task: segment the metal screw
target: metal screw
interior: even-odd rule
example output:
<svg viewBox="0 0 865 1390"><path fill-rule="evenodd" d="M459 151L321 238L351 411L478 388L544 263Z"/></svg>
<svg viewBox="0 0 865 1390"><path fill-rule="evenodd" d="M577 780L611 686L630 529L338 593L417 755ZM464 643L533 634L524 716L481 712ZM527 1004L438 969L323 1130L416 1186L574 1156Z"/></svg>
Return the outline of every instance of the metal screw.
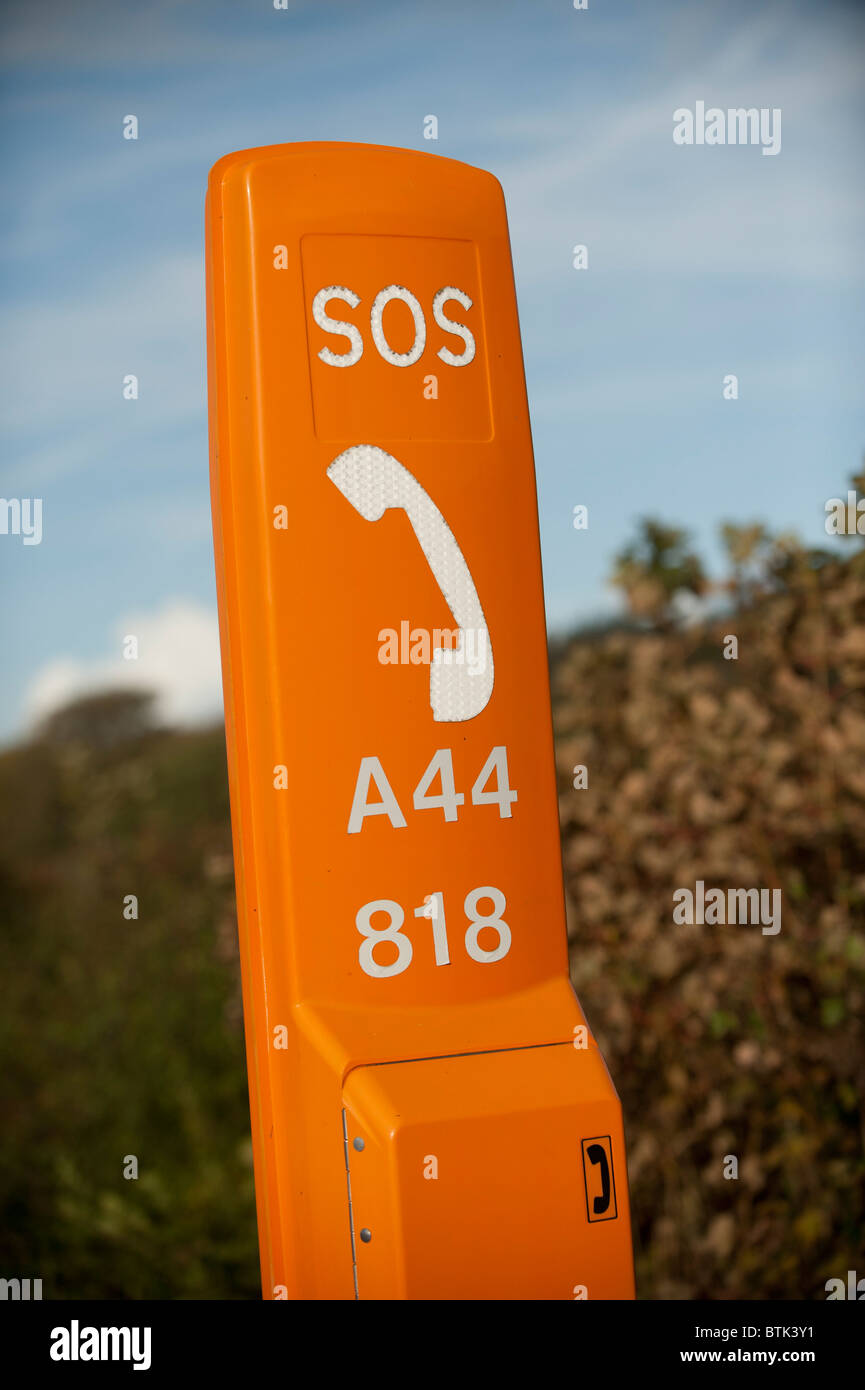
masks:
<svg viewBox="0 0 865 1390"><path fill-rule="evenodd" d="M363 1228L360 1232L361 1241L368 1244L372 1238L372 1232L367 1228Z"/></svg>
<svg viewBox="0 0 865 1390"><path fill-rule="evenodd" d="M353 1145L354 1149L358 1151L362 1151L365 1147L365 1140L361 1137L356 1137L353 1141Z"/></svg>

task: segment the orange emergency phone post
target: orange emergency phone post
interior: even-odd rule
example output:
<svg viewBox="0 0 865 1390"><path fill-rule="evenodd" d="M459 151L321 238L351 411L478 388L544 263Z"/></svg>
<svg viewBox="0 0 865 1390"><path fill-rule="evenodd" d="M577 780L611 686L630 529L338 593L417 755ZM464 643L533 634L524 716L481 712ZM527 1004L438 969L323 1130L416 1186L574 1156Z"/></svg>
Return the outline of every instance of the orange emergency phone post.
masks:
<svg viewBox="0 0 865 1390"><path fill-rule="evenodd" d="M238 151L218 161L210 175L207 216L209 373L213 510L245 1016L263 1286L265 1298L626 1299L635 1293L620 1102L569 983L534 470L504 199L492 175L434 154L357 144L311 143Z"/></svg>

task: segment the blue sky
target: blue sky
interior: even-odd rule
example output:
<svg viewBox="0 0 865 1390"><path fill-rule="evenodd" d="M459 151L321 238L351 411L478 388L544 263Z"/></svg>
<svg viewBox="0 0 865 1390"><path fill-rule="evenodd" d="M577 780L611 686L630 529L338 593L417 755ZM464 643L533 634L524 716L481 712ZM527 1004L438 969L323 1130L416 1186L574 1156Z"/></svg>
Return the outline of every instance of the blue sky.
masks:
<svg viewBox="0 0 865 1390"><path fill-rule="evenodd" d="M620 602L607 583L612 559L645 513L685 525L715 570L719 519L760 520L823 544L824 501L843 492L865 449L863 267L865 14L853 3L590 3L579 13L568 0L298 3L276 12L270 0L57 3L7 4L0 14L3 177L8 203L0 234L0 289L3 317L1 496L43 498L43 543L0 535L3 679L0 685L0 739L11 740L54 704L82 690L135 680L158 688L166 717L187 722L219 714L218 647L208 486L204 339L203 200L209 166L230 149L308 139L346 139L421 148L491 169L503 183L509 214L537 467L548 618L554 630L617 611ZM673 110L696 104L782 108L782 151L772 158L753 146L679 147L672 142ZM124 403L120 384L127 371L140 376L141 399ZM139 634L140 662L121 660L120 637ZM722 377L738 374L740 400L722 400ZM572 530L574 504L589 505L589 531ZM589 245L589 270L572 269L571 247ZM139 141L121 139L125 114L139 116ZM423 141L423 117L439 117L438 143Z"/></svg>

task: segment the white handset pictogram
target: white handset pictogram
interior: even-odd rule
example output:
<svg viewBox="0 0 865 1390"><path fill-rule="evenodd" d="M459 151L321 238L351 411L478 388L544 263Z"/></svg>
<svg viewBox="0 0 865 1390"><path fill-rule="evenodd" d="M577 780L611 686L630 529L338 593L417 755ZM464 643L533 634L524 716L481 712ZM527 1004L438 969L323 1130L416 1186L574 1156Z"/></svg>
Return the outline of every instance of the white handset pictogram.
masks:
<svg viewBox="0 0 865 1390"><path fill-rule="evenodd" d="M444 517L418 481L398 460L376 445L355 445L343 452L329 466L326 474L355 509L368 521L378 521L390 507L404 510L459 630L456 648L434 648L430 670L430 702L435 722L457 722L472 719L486 707L492 693L494 678L492 650L485 618L469 568Z"/></svg>

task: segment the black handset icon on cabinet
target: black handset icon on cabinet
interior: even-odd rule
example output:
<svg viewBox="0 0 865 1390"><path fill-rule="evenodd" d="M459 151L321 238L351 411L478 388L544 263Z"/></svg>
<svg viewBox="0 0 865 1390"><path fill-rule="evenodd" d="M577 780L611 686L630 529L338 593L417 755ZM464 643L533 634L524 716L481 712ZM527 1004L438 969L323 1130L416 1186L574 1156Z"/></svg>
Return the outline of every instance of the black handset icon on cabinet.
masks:
<svg viewBox="0 0 865 1390"><path fill-rule="evenodd" d="M582 1148L587 1217L590 1222L614 1219L618 1216L610 1136L598 1136L581 1142Z"/></svg>

